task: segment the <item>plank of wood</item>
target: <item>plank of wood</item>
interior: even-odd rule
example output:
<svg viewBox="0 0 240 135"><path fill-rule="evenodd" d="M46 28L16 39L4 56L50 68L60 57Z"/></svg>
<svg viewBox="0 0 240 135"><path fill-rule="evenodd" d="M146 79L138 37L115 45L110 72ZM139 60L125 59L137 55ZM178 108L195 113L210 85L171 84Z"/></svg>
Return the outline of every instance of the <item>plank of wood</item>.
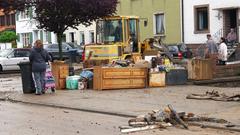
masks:
<svg viewBox="0 0 240 135"><path fill-rule="evenodd" d="M224 126L210 124L206 124L194 122L188 122L188 124L192 126L196 126L204 128L210 128L217 129L226 130L240 132L240 130L239 126L233 127L227 127L223 125Z"/></svg>
<svg viewBox="0 0 240 135"><path fill-rule="evenodd" d="M133 128L125 129L121 129L121 132L124 133L130 133L139 131L143 131L148 130L160 128L160 126L158 125L152 125L148 126L142 127Z"/></svg>

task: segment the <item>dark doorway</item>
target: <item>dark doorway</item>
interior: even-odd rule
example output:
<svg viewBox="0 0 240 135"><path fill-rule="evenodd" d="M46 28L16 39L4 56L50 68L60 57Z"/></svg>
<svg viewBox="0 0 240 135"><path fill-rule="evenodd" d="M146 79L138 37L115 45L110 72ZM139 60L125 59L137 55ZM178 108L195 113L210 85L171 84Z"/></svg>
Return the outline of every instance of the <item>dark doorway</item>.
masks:
<svg viewBox="0 0 240 135"><path fill-rule="evenodd" d="M226 37L228 33L229 33L231 28L232 28L234 29L236 33L238 33L237 28L237 9L232 9L228 10L223 10L224 18L223 17L224 21L223 19L224 24L223 28L224 32L224 36Z"/></svg>
<svg viewBox="0 0 240 135"><path fill-rule="evenodd" d="M236 28L237 24L237 14L236 10L231 10L227 11L229 12L230 26L232 28Z"/></svg>
<svg viewBox="0 0 240 135"><path fill-rule="evenodd" d="M74 32L71 32L70 35L70 42L72 42L73 43L75 39L74 38Z"/></svg>

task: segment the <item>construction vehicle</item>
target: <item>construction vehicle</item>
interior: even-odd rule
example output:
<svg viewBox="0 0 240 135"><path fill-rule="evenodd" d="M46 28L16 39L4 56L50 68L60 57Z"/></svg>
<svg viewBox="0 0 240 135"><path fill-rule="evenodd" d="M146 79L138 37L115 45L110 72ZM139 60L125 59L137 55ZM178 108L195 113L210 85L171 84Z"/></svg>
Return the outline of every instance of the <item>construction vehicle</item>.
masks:
<svg viewBox="0 0 240 135"><path fill-rule="evenodd" d="M85 45L84 48L83 57L83 61L90 61L88 60L94 61L109 60L110 62L116 60L124 60L131 59L135 60L141 58L143 53L147 51L153 50L154 48L158 48L157 50L162 47L157 47L153 45L154 40L152 39L146 39L142 44L140 41L139 26L140 18L135 16L115 16L113 17L107 17L96 22L96 44Z"/></svg>

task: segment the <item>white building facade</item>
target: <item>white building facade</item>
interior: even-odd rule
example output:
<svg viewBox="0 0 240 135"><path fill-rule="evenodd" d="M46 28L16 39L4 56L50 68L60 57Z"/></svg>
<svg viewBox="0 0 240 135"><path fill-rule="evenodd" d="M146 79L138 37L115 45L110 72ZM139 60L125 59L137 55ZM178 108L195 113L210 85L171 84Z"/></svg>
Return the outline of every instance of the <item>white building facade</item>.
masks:
<svg viewBox="0 0 240 135"><path fill-rule="evenodd" d="M195 44L202 44L206 42L206 34L210 34L214 37L212 38L218 42L220 38L221 37L226 37L229 32L230 32L230 28L235 28L233 29L237 32L238 38L238 42L240 38L240 0L183 0L183 4L184 8L183 9L184 13L183 22L184 38L183 38L185 43L188 44L194 45Z"/></svg>
<svg viewBox="0 0 240 135"><path fill-rule="evenodd" d="M70 28L64 32L64 33L66 37L66 42L73 42L78 44L79 45L83 45L88 44L95 43L96 37L96 25L94 21L93 24L87 27L83 25L79 25L77 28L79 29L74 29Z"/></svg>
<svg viewBox="0 0 240 135"><path fill-rule="evenodd" d="M55 43L57 43L57 35L52 32L50 32L40 29L37 28L37 22L33 19L34 13L32 9L28 10L24 11L26 12L17 12L16 15L16 31L18 38L17 43L17 47L20 48L31 46L32 46L37 39L38 39L42 40L44 44ZM93 25L87 27L83 25L78 25L78 30L70 28L64 32L64 35L63 42L73 42L78 44L81 45L94 43L96 38L95 23L91 24Z"/></svg>
<svg viewBox="0 0 240 135"><path fill-rule="evenodd" d="M16 15L16 33L18 37L17 43L17 47L20 48L31 46L32 46L35 41L39 39L43 41L44 44L52 43L56 43L57 42L57 38L55 34L52 32L48 32L44 30L40 29L37 28L37 23L33 18L34 14L33 10L28 10L24 12L17 12Z"/></svg>

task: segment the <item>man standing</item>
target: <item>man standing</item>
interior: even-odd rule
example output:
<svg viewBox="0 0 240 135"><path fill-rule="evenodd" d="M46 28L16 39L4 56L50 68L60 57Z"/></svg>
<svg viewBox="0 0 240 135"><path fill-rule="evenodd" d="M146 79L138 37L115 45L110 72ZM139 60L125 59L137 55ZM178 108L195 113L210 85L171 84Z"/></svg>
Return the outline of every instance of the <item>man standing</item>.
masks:
<svg viewBox="0 0 240 135"><path fill-rule="evenodd" d="M207 39L206 44L207 50L206 50L208 55L211 56L212 55L216 55L218 52L217 46L215 42L213 40L211 36L211 34L207 34Z"/></svg>
<svg viewBox="0 0 240 135"><path fill-rule="evenodd" d="M116 26L114 34L115 38L115 42L121 42L122 40L122 23L120 19L118 22L118 25Z"/></svg>
<svg viewBox="0 0 240 135"><path fill-rule="evenodd" d="M237 38L237 35L233 28L231 28L230 31L230 33L228 33L227 38L227 42L231 44L232 45L236 42Z"/></svg>

